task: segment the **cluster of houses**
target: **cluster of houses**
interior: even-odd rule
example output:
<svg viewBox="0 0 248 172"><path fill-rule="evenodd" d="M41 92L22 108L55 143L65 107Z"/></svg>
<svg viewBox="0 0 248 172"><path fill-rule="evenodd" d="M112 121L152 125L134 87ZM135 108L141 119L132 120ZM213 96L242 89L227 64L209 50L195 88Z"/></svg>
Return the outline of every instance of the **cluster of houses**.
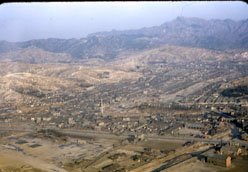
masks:
<svg viewBox="0 0 248 172"><path fill-rule="evenodd" d="M228 125L229 119L224 118L219 114L212 113L198 114L186 115L170 114L166 113L164 114L158 113L145 116L121 117L113 117L109 115L101 115L101 113L93 115L87 114L83 111L81 111L69 114L63 111L60 111L60 107L55 106L50 107L51 112L48 113L41 116L28 116L20 115L20 119L22 122L31 122L41 127L55 127L64 129L68 128L93 130L100 131L107 131L111 133L119 134L123 133L130 134L128 133L143 134L170 135L182 137L203 137L212 136L217 133L224 131L228 129ZM3 122L10 122L8 117L1 117L3 120ZM18 117L15 120L19 119Z"/></svg>

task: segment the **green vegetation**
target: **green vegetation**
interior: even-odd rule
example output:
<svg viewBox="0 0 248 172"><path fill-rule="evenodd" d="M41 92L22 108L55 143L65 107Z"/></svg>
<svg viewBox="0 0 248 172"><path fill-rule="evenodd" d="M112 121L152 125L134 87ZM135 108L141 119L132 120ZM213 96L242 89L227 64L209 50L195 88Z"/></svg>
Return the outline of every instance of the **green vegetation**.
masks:
<svg viewBox="0 0 248 172"><path fill-rule="evenodd" d="M238 87L230 88L226 89L221 92L222 96L229 97L239 97L243 96L248 95L248 86L236 86Z"/></svg>

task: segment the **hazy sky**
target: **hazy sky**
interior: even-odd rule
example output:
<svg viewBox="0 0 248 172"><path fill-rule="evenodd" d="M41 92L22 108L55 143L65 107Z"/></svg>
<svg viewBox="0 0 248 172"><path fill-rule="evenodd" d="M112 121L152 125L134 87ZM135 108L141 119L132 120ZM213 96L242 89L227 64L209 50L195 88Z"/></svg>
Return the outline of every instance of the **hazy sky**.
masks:
<svg viewBox="0 0 248 172"><path fill-rule="evenodd" d="M79 38L87 36L87 34L100 31L110 31L113 29L119 30L132 29L159 25L165 22L172 20L178 16L195 17L210 19L227 19L242 20L248 18L248 5L245 3L240 1L213 2L209 1L201 2L163 2L156 2L74 2L68 2L20 3L8 3L0 5L0 40L15 41L23 41L32 39L55 38Z"/></svg>

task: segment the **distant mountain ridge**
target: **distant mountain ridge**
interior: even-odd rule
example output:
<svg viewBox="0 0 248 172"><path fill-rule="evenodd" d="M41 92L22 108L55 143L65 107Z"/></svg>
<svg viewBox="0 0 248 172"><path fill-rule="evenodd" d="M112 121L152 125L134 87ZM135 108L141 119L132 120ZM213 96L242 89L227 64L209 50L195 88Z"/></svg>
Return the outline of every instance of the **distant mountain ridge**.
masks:
<svg viewBox="0 0 248 172"><path fill-rule="evenodd" d="M223 20L219 20L215 19L211 20L207 20L198 18L177 17L176 19L158 26L151 27L132 30L119 31L101 32L90 34L85 38L77 39L60 39L54 38L34 40L22 42L13 43L5 41L0 41L0 53L9 52L9 51L18 50L30 47L36 47L43 50L55 53L66 53L77 59L81 59L95 57L106 59L111 59L117 56L120 52L129 51L137 51L152 48L166 44L183 46L196 47L218 50L237 49L248 49L248 19L239 21L234 21L229 19Z"/></svg>

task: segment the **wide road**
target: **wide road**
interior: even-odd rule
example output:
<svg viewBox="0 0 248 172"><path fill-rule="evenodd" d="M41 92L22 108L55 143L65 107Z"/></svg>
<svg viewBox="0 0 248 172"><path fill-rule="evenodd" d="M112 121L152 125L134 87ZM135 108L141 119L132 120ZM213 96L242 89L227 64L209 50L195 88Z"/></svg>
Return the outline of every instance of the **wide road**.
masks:
<svg viewBox="0 0 248 172"><path fill-rule="evenodd" d="M57 129L45 128L41 129L44 130L50 130L54 131L63 135L78 137L96 138L103 139L113 139L120 140L128 138L128 136L133 134L135 133L129 133L117 135L107 132L102 131L84 130L61 129ZM147 134L146 139L150 140L167 141L173 141L171 140L178 141L184 141L199 142L216 144L220 143L221 140L219 139L213 139L207 138L209 139L203 138L185 137L177 136L165 135L161 136L153 135L148 135ZM7 131L26 132L34 132L38 131L33 129L27 128L14 128L0 127L0 131ZM228 141L222 141L222 143L228 143Z"/></svg>
<svg viewBox="0 0 248 172"><path fill-rule="evenodd" d="M83 130L78 130L65 129L61 130L54 130L62 134L74 136L89 137L101 138L112 139L124 139L128 138L128 136L133 134L135 133L130 133L117 135L107 132L101 131ZM216 144L220 143L222 141L223 144L224 143L230 143L227 141L223 141L224 140L218 139L213 139L207 138L209 139L203 138L185 137L176 136L166 135L161 136L153 135L148 135L147 134L146 139L150 140L169 141L173 140L178 141L190 141Z"/></svg>

